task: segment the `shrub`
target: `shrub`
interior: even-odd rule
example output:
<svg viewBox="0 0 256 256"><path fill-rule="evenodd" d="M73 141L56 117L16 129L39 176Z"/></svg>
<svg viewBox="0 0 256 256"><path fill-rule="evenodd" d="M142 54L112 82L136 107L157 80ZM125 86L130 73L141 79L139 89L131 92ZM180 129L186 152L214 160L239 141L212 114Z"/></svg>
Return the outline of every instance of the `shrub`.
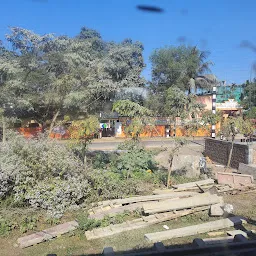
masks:
<svg viewBox="0 0 256 256"><path fill-rule="evenodd" d="M20 225L20 231L23 233L25 233L30 230L34 230L35 229L37 225L38 219L36 216L31 216L27 217L23 218L23 219Z"/></svg>
<svg viewBox="0 0 256 256"><path fill-rule="evenodd" d="M89 194L90 188L87 180L81 180L75 177L71 177L66 180L62 180L58 177L50 180L45 179L45 180L37 183L34 187L27 190L25 197L28 201L31 206L35 208L41 208L47 210L48 215L52 218L60 218L64 212L68 209L76 209L84 202L85 202Z"/></svg>
<svg viewBox="0 0 256 256"><path fill-rule="evenodd" d="M134 149L122 154L118 157L116 159L112 164L112 167L113 171L120 173L122 176L127 178L132 177L143 175L142 173L148 171L148 172L152 172L157 169L156 162L154 161L151 153L142 148L134 148Z"/></svg>
<svg viewBox="0 0 256 256"><path fill-rule="evenodd" d="M4 236L8 234L12 229L12 225L10 221L6 220L7 219L0 218L0 236Z"/></svg>
<svg viewBox="0 0 256 256"><path fill-rule="evenodd" d="M1 165L0 172L0 196L2 200L8 196L13 195L16 202L30 205L36 208L40 207L47 210L52 217L60 217L65 210L71 207L76 207L84 201L88 195L90 188L86 178L86 174L82 162L73 154L72 150L61 144L44 137L37 138L39 140L26 139L20 135L11 133L8 138L8 142L4 144L0 150L0 161Z"/></svg>
<svg viewBox="0 0 256 256"><path fill-rule="evenodd" d="M107 154L103 152L100 152L96 154L92 159L92 164L94 169L101 169L105 167L106 167L106 165L110 163L110 159L109 154Z"/></svg>
<svg viewBox="0 0 256 256"><path fill-rule="evenodd" d="M93 190L91 193L91 201L105 200L110 199L118 198L122 198L126 197L130 195L136 195L146 193L152 190L152 186L147 187L143 181L133 178L123 179L122 175L114 172L110 170L95 170L88 173L89 177L88 178Z"/></svg>
<svg viewBox="0 0 256 256"><path fill-rule="evenodd" d="M91 230L100 226L101 226L101 221L99 220L92 219L88 218L88 215L82 214L78 216L77 219L79 226L80 229L84 231Z"/></svg>

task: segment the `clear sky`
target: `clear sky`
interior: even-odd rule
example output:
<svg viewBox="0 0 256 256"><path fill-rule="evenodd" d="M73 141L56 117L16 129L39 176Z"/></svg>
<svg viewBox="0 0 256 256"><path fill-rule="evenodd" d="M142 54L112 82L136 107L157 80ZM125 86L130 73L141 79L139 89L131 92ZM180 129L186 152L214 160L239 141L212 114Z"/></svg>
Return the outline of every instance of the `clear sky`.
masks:
<svg viewBox="0 0 256 256"><path fill-rule="evenodd" d="M246 40L256 44L256 0L3 0L0 4L0 40L8 31L8 26L17 26L26 28L40 34L51 33L62 35L75 36L79 31L81 26L85 26L98 30L105 40L121 41L125 38L141 41L145 46L144 56L147 66L143 72L144 76L149 80L151 70L149 60L149 56L153 49L168 45L178 45L182 42L192 45L196 45L202 50L207 50L211 52L209 59L215 63L212 71L219 79L231 82L241 83L250 78L252 64L256 61L256 52L240 47L241 41ZM143 12L136 9L139 4L159 6L164 9L164 13L155 13Z"/></svg>

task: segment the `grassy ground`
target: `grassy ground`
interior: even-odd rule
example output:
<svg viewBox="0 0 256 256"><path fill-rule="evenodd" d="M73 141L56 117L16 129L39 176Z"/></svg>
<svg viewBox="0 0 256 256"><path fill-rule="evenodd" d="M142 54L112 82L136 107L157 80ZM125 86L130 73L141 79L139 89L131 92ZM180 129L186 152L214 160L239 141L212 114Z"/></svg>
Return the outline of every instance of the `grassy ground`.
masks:
<svg viewBox="0 0 256 256"><path fill-rule="evenodd" d="M146 233L161 231L166 230L162 227L165 223L170 229L202 223L209 221L215 220L216 218L209 217L207 212L186 216L181 218L156 225L151 226L147 228L126 232L102 239L98 239L90 241L87 241L82 231L78 230L73 233L64 235L51 241L39 244L25 249L21 249L14 246L16 243L18 237L23 235L18 231L13 232L8 236L0 238L0 247L1 255L6 255L10 256L15 255L27 256L38 255L46 255L52 253L59 255L81 255L100 254L103 248L109 246L113 247L116 252L138 250L144 248L151 248L153 244L145 240L144 235ZM250 223L245 225L242 227L248 230L255 229L256 219L256 207L255 194L242 194L244 195L225 196L225 202L233 204L235 210L234 214L243 216L250 219ZM195 237L206 238L208 234L202 234L191 237L180 238L164 241L165 246L178 247L186 245L191 245L191 243ZM71 220L75 216L71 213L65 216L65 221ZM45 223L38 226L35 230L40 230L50 225Z"/></svg>

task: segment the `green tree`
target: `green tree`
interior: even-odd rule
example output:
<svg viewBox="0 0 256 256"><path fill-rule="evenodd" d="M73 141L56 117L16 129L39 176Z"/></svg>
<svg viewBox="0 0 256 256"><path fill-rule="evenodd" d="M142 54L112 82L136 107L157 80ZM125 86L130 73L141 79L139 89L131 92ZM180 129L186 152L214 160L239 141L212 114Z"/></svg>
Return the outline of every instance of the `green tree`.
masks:
<svg viewBox="0 0 256 256"><path fill-rule="evenodd" d="M93 139L95 134L99 131L100 124L98 118L95 116L88 116L88 117L82 120L73 121L70 127L69 128L70 136L73 141L72 142L73 146L76 150L83 162L85 167L87 167L87 159L86 154L88 149L88 145L90 144Z"/></svg>
<svg viewBox="0 0 256 256"><path fill-rule="evenodd" d="M250 121L251 120L246 119L245 121L242 117L237 117L239 118L228 118L223 124L221 128L221 131L226 138L229 138L231 135L231 149L229 155L227 166L226 168L229 168L231 162L234 144L235 138L238 133L243 134L247 136L249 136L253 133L254 129L254 127Z"/></svg>
<svg viewBox="0 0 256 256"><path fill-rule="evenodd" d="M211 87L210 79L203 76L204 72L209 71L209 67L213 63L205 61L208 57L208 53L201 51L195 47L187 46L182 45L178 47L166 47L155 50L150 56L150 60L152 64L152 82L151 86L154 91L164 91L170 87L175 86L184 91L192 92L193 87Z"/></svg>
<svg viewBox="0 0 256 256"><path fill-rule="evenodd" d="M168 190L170 183L171 185L171 175L173 160L175 156L179 154L180 149L188 143L188 141L186 139L182 138L175 138L174 141L174 145L172 148L168 148L164 149L167 150L169 155L169 159L168 160L169 164L168 169L167 184L167 188Z"/></svg>
<svg viewBox="0 0 256 256"><path fill-rule="evenodd" d="M32 116L43 123L47 120L52 119L50 130L52 129L58 116L68 113L94 113L104 106L104 102L110 99L112 93L124 87L136 87L144 85L144 80L140 75L144 65L142 54L143 48L141 43L128 40L122 43L104 42L98 32L83 27L78 37L72 38L61 36L57 37L50 34L42 36L26 29L14 27L9 35L5 36L15 51L9 52L3 47L1 48L0 63L1 87L0 100L6 100L13 104L15 110L18 101L22 101L24 106L29 107Z"/></svg>
<svg viewBox="0 0 256 256"><path fill-rule="evenodd" d="M251 83L248 79L244 85L243 83L244 89L243 98L241 103L245 109L248 109L249 115L253 115L253 112L250 112L251 109L255 106L256 106L256 79L254 79Z"/></svg>
<svg viewBox="0 0 256 256"><path fill-rule="evenodd" d="M139 136L147 127L151 127L151 129L154 129L154 122L153 118L149 117L153 114L152 113L149 109L129 100L118 100L120 101L116 101L113 105L113 109L111 110L118 112L119 115L128 118L129 122L125 129L126 134L130 136L135 140L138 141L139 137Z"/></svg>

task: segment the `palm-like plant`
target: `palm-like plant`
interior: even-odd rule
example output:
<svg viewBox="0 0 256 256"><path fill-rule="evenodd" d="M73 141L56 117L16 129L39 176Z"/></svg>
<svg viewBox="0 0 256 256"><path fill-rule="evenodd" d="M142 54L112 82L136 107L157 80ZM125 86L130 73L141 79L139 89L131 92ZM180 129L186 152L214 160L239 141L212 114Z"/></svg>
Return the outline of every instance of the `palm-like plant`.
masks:
<svg viewBox="0 0 256 256"><path fill-rule="evenodd" d="M214 63L210 61L206 61L209 55L209 52L203 51L201 51L195 47L194 46L191 50L190 55L190 60L193 64L191 70L188 70L188 74L190 78L188 84L188 88L189 94L192 90L197 91L198 88L205 89L210 89L218 83L216 76L211 74L204 74L207 72L211 72L210 68L213 64Z"/></svg>

